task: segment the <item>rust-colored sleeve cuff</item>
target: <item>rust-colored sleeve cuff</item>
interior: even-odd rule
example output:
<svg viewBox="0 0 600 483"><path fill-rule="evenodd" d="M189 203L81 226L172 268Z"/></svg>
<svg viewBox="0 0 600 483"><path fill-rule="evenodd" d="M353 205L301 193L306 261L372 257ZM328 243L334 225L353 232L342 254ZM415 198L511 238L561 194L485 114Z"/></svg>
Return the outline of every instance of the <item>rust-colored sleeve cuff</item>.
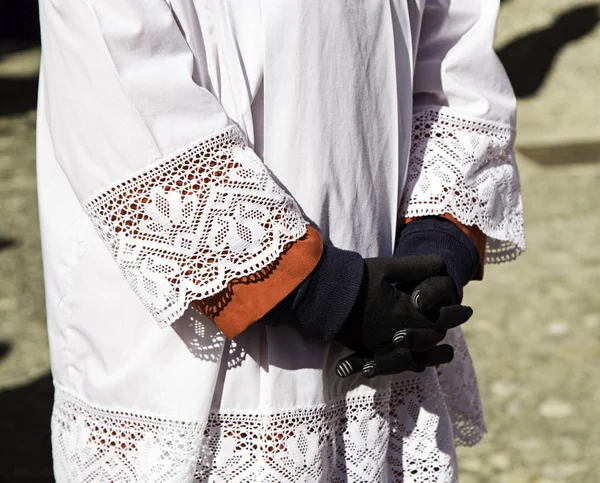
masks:
<svg viewBox="0 0 600 483"><path fill-rule="evenodd" d="M196 301L191 304L214 321L227 338L232 339L241 333L252 324L260 319L295 289L314 269L317 265L323 252L323 244L320 234L313 228L309 226L305 235L296 241L288 245L276 261L253 275L232 281L225 290L214 296L200 301Z"/></svg>
<svg viewBox="0 0 600 483"><path fill-rule="evenodd" d="M470 226L463 225L450 214L446 213L439 216L450 221L456 225L463 233L469 237L476 247L480 257L480 264L477 272L473 279L476 280L482 280L484 273L485 250L486 244L486 236L476 225ZM405 218L402 220L406 225L417 218Z"/></svg>

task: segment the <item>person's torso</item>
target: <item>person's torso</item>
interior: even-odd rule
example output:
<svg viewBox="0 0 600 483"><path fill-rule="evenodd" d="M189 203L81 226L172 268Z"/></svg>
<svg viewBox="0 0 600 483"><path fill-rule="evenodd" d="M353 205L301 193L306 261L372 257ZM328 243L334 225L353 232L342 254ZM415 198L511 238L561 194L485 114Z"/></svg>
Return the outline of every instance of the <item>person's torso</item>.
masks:
<svg viewBox="0 0 600 483"><path fill-rule="evenodd" d="M366 2L319 2L315 0L263 1L172 0L173 11L197 61L195 79L219 98L229 115L243 130L276 179L294 196L310 221L336 246L360 252L364 256L386 256L393 252L397 210L404 181L409 148L412 105L413 36L418 36L419 9L409 13L407 4L398 0ZM318 404L349 389L332 373L324 379L320 372L344 352L338 346L305 339L276 328L254 327L240 339L243 360L225 347L222 336L203 328L208 339L200 339L193 327L213 325L188 314L174 325L175 331L157 331L154 320L127 285L78 202L52 153L52 144L45 130L45 113L40 110L39 192L54 377L61 383L66 383L99 403L127 405L138 398L126 388L131 387L143 394L158 386L171 388L150 401L153 408L170 407L178 394L187 401L176 410L190 417L205 412L217 378L221 394L238 390L238 381L265 389L259 399L223 397L224 404L244 406ZM281 400L272 398L284 380L292 387ZM186 380L198 379L197 398L190 396ZM311 367L300 367L310 352ZM158 352L171 361L167 364L153 355ZM224 381L219 375L219 366L228 370ZM390 384L387 379L372 385L384 388ZM259 370L264 359L271 372Z"/></svg>
<svg viewBox="0 0 600 483"><path fill-rule="evenodd" d="M316 225L326 239L339 247L356 250L366 256L391 255L394 244L397 208L403 190L410 144L412 109L412 77L415 53L424 1L380 0L365 2L302 0L170 0L173 12L196 57L196 80L215 94L223 104L231 118L246 132L255 149L277 179L296 199L310 221Z"/></svg>

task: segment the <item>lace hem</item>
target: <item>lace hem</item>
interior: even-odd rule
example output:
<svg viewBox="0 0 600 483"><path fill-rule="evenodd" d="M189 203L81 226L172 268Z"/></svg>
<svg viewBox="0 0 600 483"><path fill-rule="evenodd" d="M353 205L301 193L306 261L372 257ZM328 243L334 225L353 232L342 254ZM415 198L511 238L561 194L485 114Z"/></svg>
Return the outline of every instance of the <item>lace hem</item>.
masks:
<svg viewBox="0 0 600 483"><path fill-rule="evenodd" d="M85 483L104 481L161 483L203 481L261 483L283 482L407 481L415 483L456 482L456 464L450 424L434 370L393 385L391 392L352 397L325 405L266 414L247 414L225 413L211 414L203 431L200 424L172 421L163 418L135 415L125 411L107 410L94 407L59 387L56 392L52 423L53 453L58 481L74 481Z"/></svg>
<svg viewBox="0 0 600 483"><path fill-rule="evenodd" d="M295 201L276 184L261 161L246 145L242 133L235 127L231 127L184 149L166 160L162 160L145 171L117 184L85 203L86 211L110 250L131 286L161 326L169 325L181 316L191 301L204 299L223 291L232 280L251 275L276 260L287 244L301 238L306 233L306 224Z"/></svg>
<svg viewBox="0 0 600 483"><path fill-rule="evenodd" d="M393 382L390 391L348 396L319 406L293 408L283 411L244 413L222 412L209 414L207 421L180 421L153 415L136 414L124 409L107 409L90 404L59 385L56 389L52 423L53 452L57 481L73 481L83 483L114 481L119 483L146 482L153 483L207 481L242 481L246 483L293 481L303 482L402 481L417 483L454 482L457 474L454 445L473 446L486 432L473 364L461 329L452 329L445 340L455 348L455 359L449 364ZM229 360L238 358L239 354L230 351Z"/></svg>
<svg viewBox="0 0 600 483"><path fill-rule="evenodd" d="M413 217L449 213L466 226L477 225L488 237L486 249L486 263L501 263L515 259L525 248L522 201L520 194L520 182L513 149L514 135L511 128L496 123L458 117L447 113L443 107L419 112L414 115L411 152L404 198L401 205L400 216Z"/></svg>
<svg viewBox="0 0 600 483"><path fill-rule="evenodd" d="M128 409L108 409L91 404L59 385L56 389L52 423L53 455L57 481L82 483L103 482L189 483L195 481L260 483L290 481L300 482L401 481L417 483L456 482L456 463L453 445L475 445L485 432L476 376L461 329L452 329L445 340L455 347L455 358L451 363L421 374L408 374L392 383L390 391L353 395L318 406L293 408L282 411L243 413L225 412L211 413L206 421L183 421L155 415L135 413ZM241 362L239 348L232 342L225 362L229 368Z"/></svg>
<svg viewBox="0 0 600 483"><path fill-rule="evenodd" d="M303 482L390 481L404 481L416 483L453 482L457 476L451 431L434 373L393 384L391 392L350 397L344 401L333 402L323 406L265 415L211 414L205 432L204 450L195 475L196 481L242 481L252 483L292 481Z"/></svg>
<svg viewBox="0 0 600 483"><path fill-rule="evenodd" d="M439 366L437 372L440 385L449 414L452 422L454 442L456 446L474 446L482 439L487 430L485 425L483 412L476 375L471 357L461 328L456 328L449 331L444 343L450 344L454 349L454 359L450 364Z"/></svg>
<svg viewBox="0 0 600 483"><path fill-rule="evenodd" d="M202 429L200 423L175 421L159 417L138 415L125 411L103 409L90 405L57 385L51 423L54 466L56 480L81 483L104 482L134 483L141 482L158 483L175 482L182 483L193 479L194 469L200 449Z"/></svg>

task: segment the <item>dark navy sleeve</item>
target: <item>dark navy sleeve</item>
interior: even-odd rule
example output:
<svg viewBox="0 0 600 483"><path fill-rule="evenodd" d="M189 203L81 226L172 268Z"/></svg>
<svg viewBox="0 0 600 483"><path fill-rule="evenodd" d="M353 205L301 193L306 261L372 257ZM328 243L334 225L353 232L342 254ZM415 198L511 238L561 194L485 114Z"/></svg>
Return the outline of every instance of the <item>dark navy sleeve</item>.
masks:
<svg viewBox="0 0 600 483"><path fill-rule="evenodd" d="M480 255L473 241L452 222L440 217L424 217L410 222L401 230L394 256L404 256L437 254L443 259L446 265L448 274L453 280L456 286L460 300L462 300L463 288L475 275L479 268L480 262Z"/></svg>

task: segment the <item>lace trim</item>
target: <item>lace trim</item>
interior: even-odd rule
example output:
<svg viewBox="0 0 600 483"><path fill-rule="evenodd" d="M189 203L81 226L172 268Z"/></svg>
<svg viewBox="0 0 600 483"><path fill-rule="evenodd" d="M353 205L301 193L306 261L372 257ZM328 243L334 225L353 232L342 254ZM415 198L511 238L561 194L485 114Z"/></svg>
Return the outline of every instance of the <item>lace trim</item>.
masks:
<svg viewBox="0 0 600 483"><path fill-rule="evenodd" d="M293 243L289 243L284 246L280 256L275 261L271 262L253 274L237 279L232 280L225 289L214 296L206 298L200 301L194 301L191 305L213 321L231 301L233 296L233 286L243 284L247 284L258 283L267 279L277 268L280 263L281 255L285 254L293 245Z"/></svg>
<svg viewBox="0 0 600 483"><path fill-rule="evenodd" d="M440 385L449 414L452 422L454 442L457 446L474 446L482 439L487 430L485 425L483 412L476 375L471 357L461 328L456 328L449 331L444 343L450 344L454 349L454 359L450 364L439 366L437 372Z"/></svg>
<svg viewBox="0 0 600 483"><path fill-rule="evenodd" d="M194 469L200 449L202 427L199 423L175 421L159 417L137 415L125 411L102 409L92 406L58 386L55 395L55 402L51 421L53 454L56 480L82 483L103 482L131 483L138 482L184 482L193 480Z"/></svg>
<svg viewBox="0 0 600 483"><path fill-rule="evenodd" d="M180 318L190 301L205 299L225 289L230 281L254 274L276 260L287 244L306 234L306 224L296 203L272 179L263 163L245 144L243 136L236 126L203 140L142 172L106 190L86 203L85 208L131 286L162 327Z"/></svg>
<svg viewBox="0 0 600 483"><path fill-rule="evenodd" d="M520 182L513 149L514 135L511 128L494 123L453 116L436 107L414 114L411 153L405 193L400 212L403 217L414 217L449 213L466 226L477 225L488 238L486 249L486 263L500 263L514 259L525 249L522 200L520 194Z"/></svg>
<svg viewBox="0 0 600 483"><path fill-rule="evenodd" d="M84 483L113 481L121 483L146 482L242 481L248 483L283 482L402 481L424 483L456 481L456 464L452 441L452 433L434 371L394 384L391 392L350 398L317 407L298 409L271 414L211 414L204 431L199 423L179 422L157 417L137 415L124 411L101 409L84 402L59 386L56 392L52 423L53 453L57 480Z"/></svg>
<svg viewBox="0 0 600 483"><path fill-rule="evenodd" d="M126 410L100 408L82 400L59 385L56 390L52 422L53 449L57 481L72 481L83 483L114 481L121 483L142 482L242 481L246 482L315 481L403 481L419 483L456 481L456 464L453 445L475 445L486 431L472 362L461 329L452 329L445 340L455 348L455 358L451 363L425 373L392 383L391 392L382 392L333 401L326 405L262 414L210 413L207 423L178 421L159 416L134 414ZM228 367L239 363L245 356L232 346L228 355Z"/></svg>
<svg viewBox="0 0 600 483"><path fill-rule="evenodd" d="M302 409L267 415L212 414L205 429L203 451L195 476L196 481L241 481L252 483L292 481L296 482L401 481L420 483L455 481L456 471L451 429L445 425L445 408L434 374L430 374L393 384L391 393L379 393L331 403L325 406Z"/></svg>

